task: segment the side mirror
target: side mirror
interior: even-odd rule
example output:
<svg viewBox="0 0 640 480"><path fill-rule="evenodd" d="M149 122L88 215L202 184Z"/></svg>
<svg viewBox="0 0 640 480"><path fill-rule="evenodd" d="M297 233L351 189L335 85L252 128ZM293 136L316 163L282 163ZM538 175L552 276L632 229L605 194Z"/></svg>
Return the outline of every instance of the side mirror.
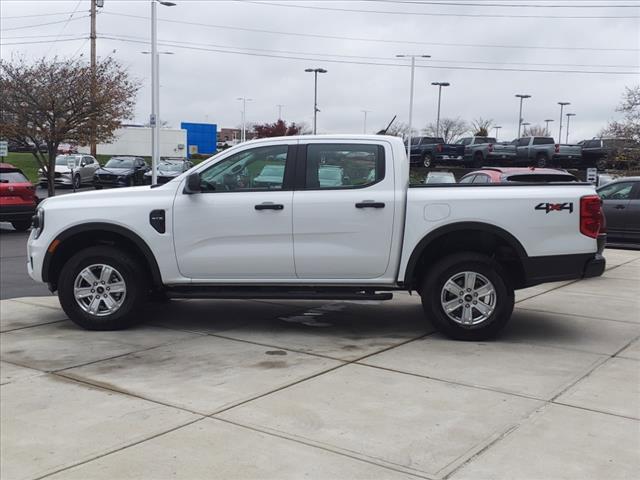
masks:
<svg viewBox="0 0 640 480"><path fill-rule="evenodd" d="M188 194L192 194L199 193L202 191L200 174L197 172L191 174L187 177L183 192L183 193Z"/></svg>

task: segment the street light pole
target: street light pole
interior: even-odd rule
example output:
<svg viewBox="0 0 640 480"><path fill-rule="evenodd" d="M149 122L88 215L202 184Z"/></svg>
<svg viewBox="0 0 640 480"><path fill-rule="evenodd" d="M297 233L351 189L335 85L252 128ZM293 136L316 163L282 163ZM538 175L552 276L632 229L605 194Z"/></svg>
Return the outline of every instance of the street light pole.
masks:
<svg viewBox="0 0 640 480"><path fill-rule="evenodd" d="M366 110L362 110L360 111L364 114L363 133L366 134L367 126L367 114L371 112L372 111Z"/></svg>
<svg viewBox="0 0 640 480"><path fill-rule="evenodd" d="M164 6L173 6L176 4L171 2L158 0L151 0L151 39L152 47L151 51L152 63L152 112L150 118L150 123L152 130L152 185L157 184L157 168L159 161L160 142L159 141L160 128L159 111L159 58L157 46L157 13L156 2Z"/></svg>
<svg viewBox="0 0 640 480"><path fill-rule="evenodd" d="M281 120L282 118L282 107L286 106L283 104L278 104L276 105L278 108L278 120Z"/></svg>
<svg viewBox="0 0 640 480"><path fill-rule="evenodd" d="M519 116L518 123L518 133L517 138L520 138L522 123L523 117L522 119L522 114L523 100L526 98L531 98L531 95L523 94L516 94L515 97L520 98Z"/></svg>
<svg viewBox="0 0 640 480"><path fill-rule="evenodd" d="M560 109L560 121L559 128L558 143L562 142L561 141L562 131L563 111L564 106L570 105L570 102L558 102L561 108Z"/></svg>
<svg viewBox="0 0 640 480"><path fill-rule="evenodd" d="M569 133L570 119L571 117L577 115L574 113L568 113L566 114L567 118L566 137L566 141L565 143L569 144Z"/></svg>
<svg viewBox="0 0 640 480"><path fill-rule="evenodd" d="M253 99L245 97L238 97L237 100L242 101L242 113L241 117L242 123L241 138L241 142L245 142L246 140L246 102L251 101L253 101Z"/></svg>
<svg viewBox="0 0 640 480"><path fill-rule="evenodd" d="M552 119L547 119L543 120L546 122L546 135L550 135L549 124L549 123L555 121Z"/></svg>
<svg viewBox="0 0 640 480"><path fill-rule="evenodd" d="M436 136L439 136L440 110L441 110L441 95L442 87L446 87L451 85L447 82L432 82L431 85L437 86L439 87L438 92L438 104L437 113L436 132Z"/></svg>
<svg viewBox="0 0 640 480"><path fill-rule="evenodd" d="M502 128L502 126L494 126L495 132L495 136L497 142L498 136L498 130Z"/></svg>
<svg viewBox="0 0 640 480"><path fill-rule="evenodd" d="M409 107L409 122L408 129L407 150L407 154L410 161L411 155L412 127L413 104L414 86L415 60L417 58L430 58L430 55L410 55L400 54L395 56L398 58L411 58L410 90Z"/></svg>
<svg viewBox="0 0 640 480"><path fill-rule="evenodd" d="M327 73L327 70L322 68L307 68L304 72L310 72L314 73L314 105L313 128L313 134L315 135L317 132L317 114L319 110L317 106L317 89L318 73Z"/></svg>

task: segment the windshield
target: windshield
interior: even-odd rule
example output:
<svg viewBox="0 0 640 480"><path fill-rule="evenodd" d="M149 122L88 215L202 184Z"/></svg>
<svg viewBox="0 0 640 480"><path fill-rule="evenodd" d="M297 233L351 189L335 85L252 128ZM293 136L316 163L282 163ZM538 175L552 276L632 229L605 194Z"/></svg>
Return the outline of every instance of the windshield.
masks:
<svg viewBox="0 0 640 480"><path fill-rule="evenodd" d="M134 159L131 158L113 157L106 163L105 168L134 168Z"/></svg>
<svg viewBox="0 0 640 480"><path fill-rule="evenodd" d="M56 157L55 164L59 166L63 166L62 165L66 166L70 163L68 162L73 162L75 166L76 164L77 166L80 161L81 157L79 156L67 155L60 155Z"/></svg>

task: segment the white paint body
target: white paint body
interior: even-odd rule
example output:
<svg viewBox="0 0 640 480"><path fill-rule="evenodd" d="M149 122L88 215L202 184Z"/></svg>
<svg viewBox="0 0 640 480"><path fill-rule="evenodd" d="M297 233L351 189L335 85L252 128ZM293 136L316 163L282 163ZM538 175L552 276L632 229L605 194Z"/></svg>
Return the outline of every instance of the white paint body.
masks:
<svg viewBox="0 0 640 480"><path fill-rule="evenodd" d="M32 234L28 242L29 274L41 282L44 255L51 242L70 227L90 222L110 223L126 228L140 237L155 255L164 285L191 284L248 285L252 284L364 286L395 288L402 282L412 252L424 237L440 227L461 222L477 222L501 228L517 239L529 257L591 253L597 252L597 241L579 232L580 197L595 194L593 186L584 184L532 186L432 186L409 189L409 166L402 141L396 137L364 135L286 137L248 142L224 151L158 188L139 187L78 193L44 200L45 228L38 239ZM385 153L385 178L369 187L355 189L237 192L183 193L188 173L200 171L232 154L260 146L350 142L383 146ZM540 202L562 203L573 202L573 213L565 211L548 214L534 208ZM166 210L166 233L160 234L149 224L149 212L158 209ZM353 204L369 200L386 203L383 209L356 209ZM283 210L255 210L254 205L265 202L284 204Z"/></svg>

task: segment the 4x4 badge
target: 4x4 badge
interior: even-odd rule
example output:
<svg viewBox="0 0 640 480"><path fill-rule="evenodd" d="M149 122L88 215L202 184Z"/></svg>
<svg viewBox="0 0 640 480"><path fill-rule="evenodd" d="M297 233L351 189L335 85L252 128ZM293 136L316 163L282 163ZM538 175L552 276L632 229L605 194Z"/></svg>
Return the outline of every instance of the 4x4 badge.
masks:
<svg viewBox="0 0 640 480"><path fill-rule="evenodd" d="M548 214L549 212L567 210L571 213L573 212L573 202L563 203L550 203L539 203L535 208L535 210L543 210Z"/></svg>

